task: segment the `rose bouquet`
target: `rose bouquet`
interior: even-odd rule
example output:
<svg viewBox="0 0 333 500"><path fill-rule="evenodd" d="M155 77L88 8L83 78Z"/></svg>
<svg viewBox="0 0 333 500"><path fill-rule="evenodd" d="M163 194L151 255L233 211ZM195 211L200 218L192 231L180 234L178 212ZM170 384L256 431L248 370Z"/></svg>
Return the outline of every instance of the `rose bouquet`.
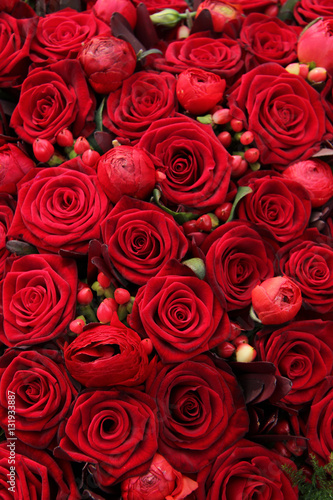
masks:
<svg viewBox="0 0 333 500"><path fill-rule="evenodd" d="M333 7L326 0L180 0L170 4L162 0L0 1L0 498L54 500L141 500L330 499L333 494L333 172L333 93L332 46Z"/></svg>

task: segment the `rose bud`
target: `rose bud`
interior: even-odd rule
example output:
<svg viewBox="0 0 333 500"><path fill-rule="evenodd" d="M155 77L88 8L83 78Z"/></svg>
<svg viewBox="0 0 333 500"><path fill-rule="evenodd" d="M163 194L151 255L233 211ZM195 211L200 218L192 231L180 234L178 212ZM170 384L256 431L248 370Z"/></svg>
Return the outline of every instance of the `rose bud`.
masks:
<svg viewBox="0 0 333 500"><path fill-rule="evenodd" d="M284 178L297 181L299 183L308 191L311 201L312 207L319 207L326 203L333 195L333 174L329 165L320 159L314 158L307 160L297 162L288 166L286 170L282 174Z"/></svg>
<svg viewBox="0 0 333 500"><path fill-rule="evenodd" d="M109 25L111 20L112 15L116 12L120 13L127 20L133 30L137 21L136 9L130 0L97 0L93 7L93 11L96 16L97 17L102 20Z"/></svg>
<svg viewBox="0 0 333 500"><path fill-rule="evenodd" d="M232 5L227 2L216 0L204 0L198 7L196 14L196 18L202 10L206 9L210 12L213 24L213 28L215 32L222 32L224 28L226 22L236 19L241 17L242 13L241 7L238 5Z"/></svg>
<svg viewBox="0 0 333 500"><path fill-rule="evenodd" d="M259 320L265 325L272 325L284 323L293 319L301 308L302 300L301 291L297 284L290 279L284 276L269 278L255 287L252 291L252 306Z"/></svg>
<svg viewBox="0 0 333 500"><path fill-rule="evenodd" d="M119 146L110 150L101 157L97 166L97 175L105 193L114 205L124 194L138 199L144 200L152 191L155 185L155 168L153 163L149 156L141 149L130 146Z"/></svg>
<svg viewBox="0 0 333 500"><path fill-rule="evenodd" d="M93 89L98 93L107 94L119 88L124 80L133 74L136 66L136 55L134 50L128 42L114 37L98 36L92 38L85 43L78 55L78 59Z"/></svg>
<svg viewBox="0 0 333 500"><path fill-rule="evenodd" d="M206 113L212 109L222 99L226 84L225 80L213 73L205 71L199 68L188 68L188 69L180 73L178 77L176 90L178 101L185 110L195 115L201 115Z"/></svg>
<svg viewBox="0 0 333 500"><path fill-rule="evenodd" d="M163 500L167 498L169 500L182 500L188 497L190 493L198 488L198 483L183 475L172 467L162 455L156 453L148 471L144 475L132 477L124 480L121 485L123 500L152 500Z"/></svg>
<svg viewBox="0 0 333 500"><path fill-rule="evenodd" d="M329 19L320 19L311 26L302 32L298 41L297 50L297 54L298 58L301 63L309 63L313 62L317 66L325 68L328 72L333 73L333 18Z"/></svg>

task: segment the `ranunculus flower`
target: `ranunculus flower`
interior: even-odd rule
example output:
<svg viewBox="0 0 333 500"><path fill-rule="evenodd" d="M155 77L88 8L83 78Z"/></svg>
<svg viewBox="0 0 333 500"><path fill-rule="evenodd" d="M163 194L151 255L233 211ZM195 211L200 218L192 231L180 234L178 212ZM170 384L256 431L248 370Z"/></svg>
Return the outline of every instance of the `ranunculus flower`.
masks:
<svg viewBox="0 0 333 500"><path fill-rule="evenodd" d="M131 477L122 482L121 487L123 500L150 500L154 497L154 500L182 500L188 497L190 493L197 489L198 485L195 481L183 475L172 467L159 453L156 453L150 466L149 470L146 474L139 476Z"/></svg>
<svg viewBox="0 0 333 500"><path fill-rule="evenodd" d="M7 437L15 436L23 442L33 447L44 449L48 447L58 431L59 424L67 415L73 400L76 396L76 392L64 368L61 355L56 351L46 349L31 351L27 350L9 349L1 356L0 363L0 420L1 426L6 432ZM8 411L13 393L15 396L14 413Z"/></svg>
<svg viewBox="0 0 333 500"><path fill-rule="evenodd" d="M83 332L70 343L64 350L64 357L66 366L72 377L87 387L104 387L120 385L129 387L141 385L149 375L149 359L138 334L119 321L116 314L112 319L110 325L87 325Z"/></svg>
<svg viewBox="0 0 333 500"><path fill-rule="evenodd" d="M301 30L301 28L288 25L276 17L267 16L259 13L251 13L244 20L240 34L240 39L245 52L245 64L248 71L259 65L268 62L276 62L284 66L297 61L297 43L298 35Z"/></svg>
<svg viewBox="0 0 333 500"><path fill-rule="evenodd" d="M313 21L319 17L321 17L325 19L332 18L333 14L333 4L328 0L299 0L295 5L293 10L293 14L296 20L299 25L304 26Z"/></svg>
<svg viewBox="0 0 333 500"><path fill-rule="evenodd" d="M240 19L242 14L242 9L237 5L233 5L227 1L219 0L205 0L199 4L196 13L196 17L205 9L209 11L211 15L213 26L214 31L218 32L222 32L226 23L232 20L236 19Z"/></svg>
<svg viewBox="0 0 333 500"><path fill-rule="evenodd" d="M309 415L306 422L305 435L308 440L308 453L315 454L318 459L328 464L333 448L332 415L333 413L333 377L328 375L317 390L310 409Z"/></svg>
<svg viewBox="0 0 333 500"><path fill-rule="evenodd" d="M282 466L287 466L293 470L297 470L294 462L278 454L259 444L244 439L219 455L210 470L205 470L199 473L198 481L206 483L197 494L198 500L235 499L250 499L258 497L273 500L298 500L298 494L297 487L294 487L288 474L283 470Z"/></svg>
<svg viewBox="0 0 333 500"><path fill-rule="evenodd" d="M14 260L9 271L5 275L2 292L3 326L0 332L0 339L5 345L15 347L23 347L43 343L55 338L64 333L67 326L74 316L75 312L77 285L77 268L74 260L63 258L57 255L41 254L33 254L18 258Z"/></svg>
<svg viewBox="0 0 333 500"><path fill-rule="evenodd" d="M185 110L195 115L201 115L206 113L212 109L217 104L221 101L227 83L217 75L213 73L205 71L199 68L188 68L188 69L180 73L178 77L176 90L177 96L179 102Z"/></svg>
<svg viewBox="0 0 333 500"><path fill-rule="evenodd" d="M110 259L117 272L130 282L143 286L151 277L156 275L166 262L171 258L182 259L188 250L188 242L182 228L174 221L173 217L152 204L124 196L115 206L101 225L103 243L107 244Z"/></svg>
<svg viewBox="0 0 333 500"><path fill-rule="evenodd" d="M230 325L228 317L208 284L199 278L186 266L171 260L156 276L151 278L145 286L139 289L135 299L129 321L130 326L140 333L143 338L148 336L151 340L162 361L166 363L174 363L184 361L193 357L216 346L228 338L230 331Z"/></svg>
<svg viewBox="0 0 333 500"><path fill-rule="evenodd" d="M314 62L316 66L323 67L331 74L333 71L333 19L323 19L316 22L302 33L298 41L297 50L297 55L300 62L309 64L309 63Z"/></svg>
<svg viewBox="0 0 333 500"><path fill-rule="evenodd" d="M109 94L103 114L103 125L118 137L127 138L133 141L137 142L152 123L161 118L166 118L175 114L177 105L176 92L176 80L174 76L166 72L159 73L152 71L139 71L123 81L121 88Z"/></svg>
<svg viewBox="0 0 333 500"><path fill-rule="evenodd" d="M201 33L191 35L183 40L171 42L167 48L163 58L156 58L154 63L157 69L167 71L174 73L179 73L189 68L197 68L214 73L226 80L227 86L237 79L243 69L244 64L241 47L238 41L226 37L217 38L217 39L206 37Z"/></svg>
<svg viewBox="0 0 333 500"><path fill-rule="evenodd" d="M287 277L277 276L266 280L252 290L252 305L255 312L260 321L265 325L281 324L291 320L295 317L302 305L302 298L300 289L297 284Z"/></svg>
<svg viewBox="0 0 333 500"><path fill-rule="evenodd" d="M281 273L289 277L296 282L301 290L303 299L303 304L307 307L319 313L327 313L333 311L333 277L331 272L333 264L333 250L329 239L323 235L319 234L318 229L307 229L303 236L291 242L280 249L277 254Z"/></svg>
<svg viewBox="0 0 333 500"><path fill-rule="evenodd" d="M133 30L135 28L137 17L136 13L136 9L131 1L132 0L97 0L93 7L93 11L96 17L102 19L105 23L109 25L113 14L116 12L122 15L127 20Z"/></svg>
<svg viewBox="0 0 333 500"><path fill-rule="evenodd" d="M0 51L1 55L0 66L0 87L11 87L22 83L28 72L28 68L30 63L30 47L32 38L35 32L37 22L37 18L21 19L17 19L2 11L0 14Z"/></svg>
<svg viewBox="0 0 333 500"><path fill-rule="evenodd" d="M73 471L68 461L54 459L46 450L39 450L26 445L18 441L5 441L0 444L0 487L2 491L8 493L8 499L23 500L38 498L52 498L53 494L57 498L67 498L71 500L79 500L81 496L77 488ZM15 454L15 459L13 459L13 451ZM12 480L12 484L7 482Z"/></svg>
<svg viewBox="0 0 333 500"><path fill-rule="evenodd" d="M325 112L321 103L319 94L300 76L290 74L277 63L265 63L243 75L231 91L228 100L232 116L244 122L245 128L253 132L256 144L260 152L260 162L264 164L272 164L277 168L282 170L293 161L307 159L320 149L320 145L326 133Z"/></svg>
<svg viewBox="0 0 333 500"><path fill-rule="evenodd" d="M84 43L78 56L78 58L91 86L97 93L106 94L119 88L124 80L133 74L137 63L135 51L127 41L110 36L96 36Z"/></svg>
<svg viewBox="0 0 333 500"><path fill-rule="evenodd" d="M13 144L9 143L0 147L0 192L3 192L11 194L16 194L17 190L17 185L19 182L35 165L32 159L28 156L19 148Z"/></svg>
<svg viewBox="0 0 333 500"><path fill-rule="evenodd" d="M318 158L313 158L311 159L294 163L288 166L282 175L286 179L293 180L301 184L308 191L310 198L312 207L319 207L328 202L333 195L333 175L331 167L324 161Z"/></svg>
<svg viewBox="0 0 333 500"><path fill-rule="evenodd" d="M245 15L247 15L253 12L258 13L266 13L270 8L274 7L278 8L279 3L278 0L228 0L231 5L235 4L236 5L241 7Z"/></svg>
<svg viewBox="0 0 333 500"><path fill-rule="evenodd" d="M245 408L243 396L235 377L228 366L221 362L218 369L207 355L200 355L192 360L188 360L181 364L161 366L148 382L147 391L156 401L160 421L158 447L159 451L174 468L183 473L192 473L197 472L210 463L221 453L244 436L248 428L248 414Z"/></svg>
<svg viewBox="0 0 333 500"><path fill-rule="evenodd" d="M0 192L0 279L2 279L5 265L6 258L9 257L10 253L6 247L7 237L7 233L8 229L11 224L14 214L16 206L16 202L12 196L8 194Z"/></svg>
<svg viewBox="0 0 333 500"><path fill-rule="evenodd" d="M71 8L65 8L44 16L39 17L36 33L31 45L31 58L34 62L39 63L47 64L68 58L75 59L83 43L94 36L101 35L108 36L112 34L109 25L95 17L92 11L87 11L79 12Z"/></svg>
<svg viewBox="0 0 333 500"><path fill-rule="evenodd" d="M38 138L47 139L54 143L57 134L67 127L72 130L74 137L92 132L95 127L94 122L95 100L88 87L84 74L78 61L74 60L62 60L45 68L36 68L32 70L22 84L20 98L11 118L10 124L21 139L31 144Z"/></svg>
<svg viewBox="0 0 333 500"><path fill-rule="evenodd" d="M150 463L157 450L157 419L155 402L150 396L139 390L126 388L126 392L121 389L99 390L93 389L82 392L76 400L71 414L60 432L59 454L63 451L71 460L81 462L88 462L96 465L94 476L98 484L105 487L131 476L139 475L149 469Z"/></svg>
<svg viewBox="0 0 333 500"><path fill-rule="evenodd" d="M99 160L97 166L97 176L102 188L110 200L113 204L117 203L123 195L131 196L135 198L144 200L152 193L156 180L156 173L154 164L150 158L143 149L125 145L121 145L107 151Z"/></svg>
<svg viewBox="0 0 333 500"><path fill-rule="evenodd" d="M272 363L276 366L279 375L289 378L292 383L291 390L281 399L282 403L299 407L311 402L324 378L333 374L333 339L332 335L333 321L309 320L292 322L282 328L273 330L268 328L256 334L255 345L259 359Z"/></svg>
<svg viewBox="0 0 333 500"><path fill-rule="evenodd" d="M217 296L225 306L228 311L245 308L251 304L251 297L252 291L261 281L274 276L273 265L274 255L272 251L252 225L245 222L233 221L216 228L205 240L201 248L206 256L206 279Z"/></svg>
<svg viewBox="0 0 333 500"><path fill-rule="evenodd" d="M241 186L249 186L252 190L252 192L243 197L237 206L237 210L239 219L251 221L260 226L270 230L276 240L283 243L296 238L302 235L309 222L311 214L311 203L309 194L306 189L295 180L284 179L277 173L263 170L258 172L251 173L241 178L238 184Z"/></svg>
<svg viewBox="0 0 333 500"><path fill-rule="evenodd" d="M36 246L43 251L57 253L61 249L71 250L76 252L87 253L89 241L95 238L100 239L100 224L107 215L109 208L109 201L103 191L97 178L96 172L88 167L84 167L81 171L74 168L67 168L65 163L61 166L45 169L33 169L22 181L18 189L18 207L8 233L8 239L21 239Z"/></svg>
<svg viewBox="0 0 333 500"><path fill-rule="evenodd" d="M228 191L231 171L230 155L215 136L210 126L203 125L185 116L176 117L158 120L150 126L137 145L156 158L156 166L163 166L166 179L160 182L163 201L168 205L175 207L182 206L187 210L202 213L211 211L224 202Z"/></svg>

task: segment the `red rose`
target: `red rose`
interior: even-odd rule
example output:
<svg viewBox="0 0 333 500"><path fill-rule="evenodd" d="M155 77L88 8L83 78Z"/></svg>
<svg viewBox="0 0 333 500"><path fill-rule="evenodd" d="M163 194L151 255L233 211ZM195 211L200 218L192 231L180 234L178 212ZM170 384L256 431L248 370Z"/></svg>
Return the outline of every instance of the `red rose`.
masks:
<svg viewBox="0 0 333 500"><path fill-rule="evenodd" d="M164 57L155 59L154 63L157 69L162 70L166 70L173 73L179 73L189 68L199 68L216 74L226 81L228 86L236 80L243 68L244 64L241 47L238 41L227 38L219 38L215 39L203 36L203 33L191 35L185 39L178 41L171 42L167 48Z"/></svg>
<svg viewBox="0 0 333 500"><path fill-rule="evenodd" d="M11 87L22 83L27 74L30 62L30 47L32 38L35 32L37 22L36 18L26 19L16 19L10 15L4 12L0 12L0 44L1 50L0 73L0 87Z"/></svg>
<svg viewBox="0 0 333 500"><path fill-rule="evenodd" d="M18 441L13 445L14 441L9 440L0 444L0 489L4 492L8 492L8 499L12 498L16 500L24 500L36 498L53 498L73 500L79 500L82 498L77 488L74 475L70 465L67 461L56 460L45 451L32 448Z"/></svg>
<svg viewBox="0 0 333 500"><path fill-rule="evenodd" d="M150 277L155 276L167 261L172 258L181 259L185 256L188 248L188 242L181 227L174 221L173 217L152 204L127 197L123 197L115 206L101 225L103 242L107 244L110 258L114 267L126 280L139 285L144 285Z"/></svg>
<svg viewBox="0 0 333 500"><path fill-rule="evenodd" d="M0 280L2 279L5 266L5 262L7 257L9 257L10 253L6 248L7 236L7 232L10 225L11 224L16 206L16 202L12 196L8 194L0 192Z"/></svg>
<svg viewBox="0 0 333 500"><path fill-rule="evenodd" d="M264 164L272 164L277 168L282 169L295 160L307 159L320 149L320 144L326 134L325 125L326 117L319 95L302 77L290 74L277 63L265 63L242 76L231 92L228 100L232 116L244 122L246 128L252 131L258 148L260 152L260 162Z"/></svg>
<svg viewBox="0 0 333 500"><path fill-rule="evenodd" d="M323 89L321 92L321 100L327 116L327 121L326 123L327 129L329 133L333 133L333 78L330 76L328 76L327 80Z"/></svg>
<svg viewBox="0 0 333 500"><path fill-rule="evenodd" d="M311 406L308 418L306 424L306 430L305 435L308 440L308 450L309 454L315 454L319 459L325 463L328 463L333 449L332 417L333 407L333 376L325 377L325 379L317 390Z"/></svg>
<svg viewBox="0 0 333 500"><path fill-rule="evenodd" d="M151 278L145 286L140 289L135 299L129 321L131 327L138 331L142 337L148 336L151 340L162 361L166 363L174 363L184 361L193 357L216 346L228 338L230 330L230 325L228 317L208 284L199 278L186 266L171 260L156 276Z"/></svg>
<svg viewBox="0 0 333 500"><path fill-rule="evenodd" d="M100 223L108 213L109 202L100 185L95 171L86 166L83 171L69 168L64 164L60 166L46 169L34 169L23 179L18 189L18 207L8 234L8 238L21 239L34 245L42 251L58 253L59 249L65 249L87 254L89 241L95 238L100 239Z"/></svg>
<svg viewBox="0 0 333 500"><path fill-rule="evenodd" d="M100 35L111 36L111 29L106 23L100 20L90 11L79 12L71 8L66 8L39 18L36 33L31 45L31 58L34 62L48 64L69 58L75 59L83 43L93 36Z"/></svg>
<svg viewBox="0 0 333 500"><path fill-rule="evenodd" d="M297 488L293 486L289 475L282 469L284 465L296 471L296 465L290 460L258 444L244 439L218 456L211 470L199 474L198 480L203 482L206 478L205 490L201 489L197 496L198 500L235 499L265 498L273 500L298 500Z"/></svg>
<svg viewBox="0 0 333 500"><path fill-rule="evenodd" d="M308 320L306 321L293 322L282 328L273 331L269 330L263 330L256 335L255 346L261 360L273 363L276 367L279 375L290 379L292 383L291 390L280 400L288 405L300 406L311 402L325 377L333 374L333 339L332 334L333 322L318 320Z"/></svg>
<svg viewBox="0 0 333 500"><path fill-rule="evenodd" d="M154 500L181 500L186 499L191 492L197 489L198 485L195 481L183 475L172 467L160 454L156 453L151 464L149 471L143 475L129 478L122 482L121 487L123 500L150 500L154 497Z"/></svg>
<svg viewBox="0 0 333 500"><path fill-rule="evenodd" d="M228 366L223 364L223 368L217 368L208 356L202 355L196 358L177 365L161 366L151 383L147 388L147 392L156 399L160 424L158 445L159 451L176 470L185 473L197 472L214 460L220 453L246 434L248 426L248 414L245 409L243 396L235 378Z"/></svg>
<svg viewBox="0 0 333 500"><path fill-rule="evenodd" d="M54 350L28 351L12 349L7 351L0 357L0 419L1 427L5 429L8 440L12 436L33 447L43 449L48 447L56 434L60 423L68 413L76 392L69 379L64 369L61 355Z"/></svg>
<svg viewBox="0 0 333 500"><path fill-rule="evenodd" d="M302 237L293 241L281 248L277 254L281 272L289 277L297 283L301 290L303 298L303 302L305 306L319 313L327 313L333 311L333 279L331 270L333 265L333 250L331 241L315 229L308 229Z"/></svg>
<svg viewBox="0 0 333 500"><path fill-rule="evenodd" d="M46 342L63 334L67 326L74 316L75 311L77 288L77 268L74 260L65 259L57 255L39 254L25 256L15 259L3 282L2 298L3 318L3 329L0 333L0 339L5 345L15 347L22 347Z"/></svg>
<svg viewBox="0 0 333 500"><path fill-rule="evenodd" d="M96 465L94 476L100 486L106 487L127 477L137 475L148 470L151 461L157 450L157 430L156 407L152 398L146 394L137 390L126 388L126 392L122 390L112 389L105 391L93 389L82 392L78 397L73 408L72 413L64 426L59 446L62 451L66 453L71 460L88 462Z"/></svg>
<svg viewBox="0 0 333 500"><path fill-rule="evenodd" d="M87 387L104 387L120 385L131 387L141 385L148 376L150 370L148 357L138 334L119 321L117 317L113 317L110 325L88 325L78 337L65 348L64 355L66 366L72 377Z"/></svg>
<svg viewBox="0 0 333 500"><path fill-rule="evenodd" d="M240 39L244 49L246 51L245 62L248 71L259 65L268 62L276 62L284 66L297 61L297 43L298 35L302 28L291 26L286 24L276 17L272 17L257 13L251 13L245 19L240 34Z"/></svg>
<svg viewBox="0 0 333 500"><path fill-rule="evenodd" d="M16 194L17 190L17 185L22 178L36 165L19 147L9 143L0 147L0 192L3 192L11 194Z"/></svg>
<svg viewBox="0 0 333 500"><path fill-rule="evenodd" d="M163 164L166 179L160 182L163 200L169 204L176 207L180 205L191 211L202 213L212 211L225 201L229 185L231 169L230 156L213 132L210 126L203 125L185 116L178 116L173 118L161 119L152 124L139 141L138 146L156 158L156 165Z"/></svg>
<svg viewBox="0 0 333 500"><path fill-rule="evenodd" d="M239 185L244 186L249 186L252 190L252 192L243 197L237 206L238 215L239 219L248 220L271 231L274 238L280 242L286 242L296 238L302 235L310 220L312 206L309 193L301 184L296 181L282 178L276 173L267 171L261 171L256 173L252 173L244 177L239 181Z"/></svg>
<svg viewBox="0 0 333 500"><path fill-rule="evenodd" d="M299 25L304 26L313 21L319 17L326 18L331 18L333 15L333 4L328 0L299 0L295 5L294 9L293 14L296 20Z"/></svg>
<svg viewBox="0 0 333 500"><path fill-rule="evenodd" d="M130 139L132 141L138 141L142 135L154 121L171 116L175 114L177 102L175 93L176 87L176 80L174 76L166 72L159 73L151 71L141 71L134 74L127 79L123 81L121 88L116 91L109 94L103 116L103 125L118 137Z"/></svg>
<svg viewBox="0 0 333 500"><path fill-rule="evenodd" d="M201 248L206 256L206 279L211 286L214 292L226 306L228 311L245 308L251 304L251 294L253 289L262 281L274 275L273 266L274 255L257 231L245 222L235 221L224 224L207 236Z"/></svg>
<svg viewBox="0 0 333 500"><path fill-rule="evenodd" d="M92 132L95 127L93 122L95 105L94 98L89 90L84 74L78 61L74 60L62 60L45 68L37 68L31 71L23 83L19 101L12 115L10 124L21 139L32 144L36 138L48 139L53 143L57 134L67 127L72 130L74 137Z"/></svg>

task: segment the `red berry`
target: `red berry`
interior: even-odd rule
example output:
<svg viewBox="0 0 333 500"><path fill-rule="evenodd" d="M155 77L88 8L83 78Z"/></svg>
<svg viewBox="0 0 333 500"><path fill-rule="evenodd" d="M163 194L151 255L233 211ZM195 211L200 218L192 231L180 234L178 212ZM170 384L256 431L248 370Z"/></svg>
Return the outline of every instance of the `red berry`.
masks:
<svg viewBox="0 0 333 500"><path fill-rule="evenodd" d="M126 304L130 299L130 294L127 289L121 288L117 288L114 293L114 297L115 301L119 304Z"/></svg>
<svg viewBox="0 0 333 500"><path fill-rule="evenodd" d="M278 15L279 11L279 7L276 5L271 5L265 10L264 14L270 17L276 17Z"/></svg>
<svg viewBox="0 0 333 500"><path fill-rule="evenodd" d="M242 145L248 145L252 143L254 139L254 136L252 132L251 131L247 131L243 133L240 138L240 141Z"/></svg>
<svg viewBox="0 0 333 500"><path fill-rule="evenodd" d="M81 136L76 139L74 146L74 150L77 155L81 155L86 151L90 149L90 145L86 138L82 136Z"/></svg>
<svg viewBox="0 0 333 500"><path fill-rule="evenodd" d="M230 337L229 335L229 340L232 341L241 334L241 329L236 323L232 322L230 324L231 328Z"/></svg>
<svg viewBox="0 0 333 500"><path fill-rule="evenodd" d="M196 222L196 226L197 230L201 230L206 232L210 232L212 228L212 222L211 218L208 214L204 214L204 215L198 218Z"/></svg>
<svg viewBox="0 0 333 500"><path fill-rule="evenodd" d="M223 125L229 123L231 119L231 116L230 109L226 108L222 108L214 112L212 116L213 123L220 125Z"/></svg>
<svg viewBox="0 0 333 500"><path fill-rule="evenodd" d="M41 162L48 162L54 153L54 148L50 141L43 139L38 138L33 141L33 151L35 156L37 160Z"/></svg>
<svg viewBox="0 0 333 500"><path fill-rule="evenodd" d="M258 161L259 157L259 150L256 148L251 148L244 152L244 158L247 162L252 163L254 163Z"/></svg>
<svg viewBox="0 0 333 500"><path fill-rule="evenodd" d="M218 218L220 220L224 222L226 222L230 215L232 209L232 205L231 203L225 202L216 209L214 213Z"/></svg>
<svg viewBox="0 0 333 500"><path fill-rule="evenodd" d="M217 135L218 140L220 141L222 145L226 148L230 146L232 142L232 138L231 134L227 131L223 131Z"/></svg>
<svg viewBox="0 0 333 500"><path fill-rule="evenodd" d="M237 347L241 344L246 344L248 343L248 339L246 335L242 334L240 335L239 335L231 342Z"/></svg>
<svg viewBox="0 0 333 500"><path fill-rule="evenodd" d="M231 127L234 132L241 132L243 130L244 126L243 122L240 120L236 119L232 119L230 122Z"/></svg>
<svg viewBox="0 0 333 500"><path fill-rule="evenodd" d="M62 147L68 147L72 146L74 141L72 133L69 129L65 128L56 136L56 138L57 144Z"/></svg>
<svg viewBox="0 0 333 500"><path fill-rule="evenodd" d="M242 157L238 155L235 155L231 157L231 177L234 178L238 178L245 174L248 168L248 165L246 161L242 159Z"/></svg>
<svg viewBox="0 0 333 500"><path fill-rule="evenodd" d="M312 83L321 83L327 80L327 72L325 68L321 67L316 67L308 72L307 79Z"/></svg>
<svg viewBox="0 0 333 500"><path fill-rule="evenodd" d="M224 358L228 358L233 354L235 350L235 346L234 346L229 342L224 342L218 346L217 347L217 352L220 357Z"/></svg>
<svg viewBox="0 0 333 500"><path fill-rule="evenodd" d="M69 327L70 331L78 335L82 332L85 325L85 323L83 319L74 319L69 325Z"/></svg>
<svg viewBox="0 0 333 500"><path fill-rule="evenodd" d="M90 304L93 299L93 294L91 289L87 286L79 290L77 296L77 302L82 305L86 305Z"/></svg>
<svg viewBox="0 0 333 500"><path fill-rule="evenodd" d="M287 420L279 420L273 429L274 433L284 435L290 435L290 428L289 424Z"/></svg>
<svg viewBox="0 0 333 500"><path fill-rule="evenodd" d="M100 272L97 277L97 280L101 287L103 288L107 288L110 286L111 282L111 281L106 275L101 272Z"/></svg>
<svg viewBox="0 0 333 500"><path fill-rule="evenodd" d="M197 231L196 220L188 220L190 221L186 221L182 226L186 235L190 234Z"/></svg>
<svg viewBox="0 0 333 500"><path fill-rule="evenodd" d="M89 149L88 149L82 153L82 159L83 163L84 163L90 167L94 167L100 158L100 154L96 151Z"/></svg>
<svg viewBox="0 0 333 500"><path fill-rule="evenodd" d="M118 305L116 301L112 298L107 298L102 301L97 310L96 313L98 319L101 323L105 324L110 322L114 313L118 311Z"/></svg>
<svg viewBox="0 0 333 500"><path fill-rule="evenodd" d="M152 341L148 338L146 338L142 340L141 343L143 347L146 352L147 355L150 355L153 350L153 346Z"/></svg>

